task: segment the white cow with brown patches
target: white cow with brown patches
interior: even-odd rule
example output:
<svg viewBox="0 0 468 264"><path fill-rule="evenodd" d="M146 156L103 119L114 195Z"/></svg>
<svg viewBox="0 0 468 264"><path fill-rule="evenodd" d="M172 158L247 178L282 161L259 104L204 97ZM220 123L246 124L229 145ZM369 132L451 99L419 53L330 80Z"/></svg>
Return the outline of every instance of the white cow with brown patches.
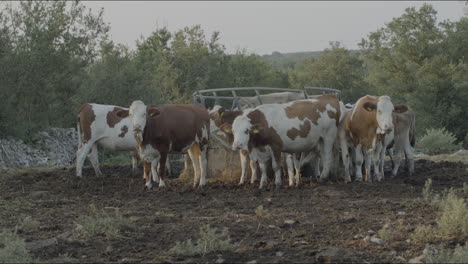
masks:
<svg viewBox="0 0 468 264"><path fill-rule="evenodd" d="M291 153L295 155L319 150L321 156L323 168L321 173L320 182L327 182L333 157L332 153L333 145L337 137L337 133L340 116L339 100L334 95L323 95L312 99L300 100L284 104L266 104L246 111L235 119L232 126L224 125L222 129L228 133L232 133L234 137L232 148L236 150L244 150L249 151L251 159L258 161L262 172L260 188L264 188L266 183L266 164L270 159L275 173L275 184L278 189L281 185L281 172L280 168L281 152ZM296 170L296 184L300 185L299 171L302 164L296 157L294 161Z"/></svg>
<svg viewBox="0 0 468 264"><path fill-rule="evenodd" d="M120 106L96 104L83 104L81 107L77 116L78 121L77 126L79 142L76 161L76 175L82 177L82 168L87 155L97 175L101 175L102 173L99 167L98 152L97 144L102 147L116 151L128 151L132 153L132 174L136 173L138 156L137 149L137 143L133 135L133 126L129 114L129 109ZM148 174L143 176L147 178Z"/></svg>

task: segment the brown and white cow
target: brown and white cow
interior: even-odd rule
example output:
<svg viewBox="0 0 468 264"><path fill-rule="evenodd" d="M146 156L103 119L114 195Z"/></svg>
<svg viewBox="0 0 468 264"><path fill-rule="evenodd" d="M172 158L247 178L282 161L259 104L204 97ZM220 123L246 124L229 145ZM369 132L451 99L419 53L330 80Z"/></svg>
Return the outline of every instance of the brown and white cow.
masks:
<svg viewBox="0 0 468 264"><path fill-rule="evenodd" d="M327 182L333 157L332 153L333 145L337 137L337 132L340 116L340 108L338 99L332 95L323 95L312 99L300 100L283 104L265 104L246 111L235 119L232 126L224 125L222 129L235 137L232 146L234 150L239 149L249 151L251 159L258 161L262 172L260 188L264 188L266 183L266 164L270 159L275 173L275 184L278 189L281 185L281 172L280 168L281 152L292 153L296 155L320 150L323 168L321 173L320 182ZM294 165L296 169L296 184L300 184L299 171L303 163L294 157Z"/></svg>
<svg viewBox="0 0 468 264"><path fill-rule="evenodd" d="M168 153L188 153L192 161L194 169L194 187L198 186L203 187L206 183L207 161L207 150L209 139L210 120L207 112L205 108L199 105L188 104L146 105L140 100L133 102L130 107L130 115L133 126L133 134L138 144L139 153L140 157L144 163L144 171L148 170L148 163L160 163L158 174L153 173L153 180L157 181L157 174L160 177L159 186L164 188L165 184L163 177L165 170L165 164ZM152 189L152 182L150 177L145 184L148 189Z"/></svg>
<svg viewBox="0 0 468 264"><path fill-rule="evenodd" d="M81 107L77 116L78 121L77 126L79 142L76 161L76 175L82 177L82 167L87 155L97 175L101 175L98 158L98 150L97 145L116 151L128 151L132 152L132 174L134 174L137 167L137 144L131 132L132 128L131 120L128 116L128 109L121 107L112 105L90 104L83 104Z"/></svg>
<svg viewBox="0 0 468 264"><path fill-rule="evenodd" d="M345 181L350 182L351 180L349 169L351 164L349 149L354 150L355 166L355 181L362 181L362 165L365 158L366 176L366 180L371 181L371 161L375 167L374 171L377 176L377 180L381 180L383 176L378 173L378 159L375 154L380 152L382 148L385 135L393 130L393 120L392 115L394 107L389 96L383 96L377 97L368 95L361 98L356 102L351 110L346 113L346 115L340 125L340 142L343 162L345 169Z"/></svg>
<svg viewBox="0 0 468 264"><path fill-rule="evenodd" d="M76 162L76 175L82 177L82 168L87 155L97 175L102 175L99 165L98 154L98 145L102 147L116 151L129 151L132 155L132 176L136 173L138 157L137 148L137 143L132 133L133 127L129 114L129 109L120 106L96 104L83 104L81 107L77 116L78 121L77 126L79 143L78 146ZM157 164L152 164L154 171ZM143 178L149 178L146 173ZM165 165L168 166L169 162Z"/></svg>

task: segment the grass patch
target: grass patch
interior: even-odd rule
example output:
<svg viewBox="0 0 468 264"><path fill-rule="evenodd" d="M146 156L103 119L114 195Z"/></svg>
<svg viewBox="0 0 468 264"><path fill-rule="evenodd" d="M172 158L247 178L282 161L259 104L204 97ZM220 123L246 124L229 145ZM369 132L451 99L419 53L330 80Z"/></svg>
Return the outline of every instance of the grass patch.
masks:
<svg viewBox="0 0 468 264"><path fill-rule="evenodd" d="M436 255L429 254L425 254L424 257L426 263L468 263L468 247L466 244L465 246L457 245L455 249L454 250L446 249L439 249Z"/></svg>
<svg viewBox="0 0 468 264"><path fill-rule="evenodd" d="M110 214L105 212L98 212L92 204L91 206L92 210L92 214L88 216L81 216L77 219L76 223L76 227L73 232L73 234L75 237L87 240L97 236L101 236L107 239L114 239L123 237L123 232L127 230L131 230L135 229L134 222L130 219L124 217L120 214L119 210L114 210L114 214Z"/></svg>
<svg viewBox="0 0 468 264"><path fill-rule="evenodd" d="M379 236L382 240L387 241L391 240L393 237L393 233L391 229L390 224L386 224L377 232Z"/></svg>
<svg viewBox="0 0 468 264"><path fill-rule="evenodd" d="M29 263L33 262L33 259L29 253L26 249L24 239L23 239L17 235L16 231L3 230L0 234L0 263Z"/></svg>
<svg viewBox="0 0 468 264"><path fill-rule="evenodd" d="M435 232L433 227L430 226L418 225L415 230L410 236L411 241L418 243L422 243L427 242L433 240L435 236Z"/></svg>
<svg viewBox="0 0 468 264"><path fill-rule="evenodd" d="M181 242L182 241L177 241L175 246L170 249L170 253L179 256L187 256L204 255L210 252L232 251L236 250L239 246L239 244L231 241L227 227L221 230L213 228L208 225L204 225L206 226L201 227L199 233L199 238L195 243L191 239Z"/></svg>

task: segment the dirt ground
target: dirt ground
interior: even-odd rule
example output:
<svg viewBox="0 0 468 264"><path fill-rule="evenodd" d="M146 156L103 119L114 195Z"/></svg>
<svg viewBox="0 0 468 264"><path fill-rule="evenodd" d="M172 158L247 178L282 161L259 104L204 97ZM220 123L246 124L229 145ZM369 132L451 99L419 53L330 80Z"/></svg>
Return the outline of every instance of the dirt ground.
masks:
<svg viewBox="0 0 468 264"><path fill-rule="evenodd" d="M28 215L41 224L36 230L18 233L27 243L52 238L75 229L79 215L90 215L93 207L100 211L117 210L135 223L135 228L124 231L121 237L114 239L97 236L88 240L69 238L61 239L49 246L31 251L34 258L42 261L71 262L183 262L248 262L252 261L268 263L304 262L404 262L421 254L426 244L407 241L417 225L435 225L437 210L421 200L422 189L427 179L432 178L435 190L453 187L458 188L468 181L468 168L466 164L443 161L416 160L416 174L409 178L403 166L399 176L379 183L362 183L318 185L309 183L307 179L304 187L262 191L249 184L244 186L212 180L204 190L193 190L190 182L172 178L167 180L168 189L144 191L142 178L130 176L130 166L103 166L104 177L95 177L91 169L86 167L82 180L75 177L73 168L63 168L27 170L19 174L4 175L0 176L0 229L13 228ZM234 252L212 252L202 256L186 257L173 256L169 252L176 242L197 238L200 226L206 224L219 228L227 227L233 241L240 243L240 247ZM363 240L365 236L378 232L387 223L394 229L391 239L384 240L383 245ZM462 241L432 241L453 247Z"/></svg>

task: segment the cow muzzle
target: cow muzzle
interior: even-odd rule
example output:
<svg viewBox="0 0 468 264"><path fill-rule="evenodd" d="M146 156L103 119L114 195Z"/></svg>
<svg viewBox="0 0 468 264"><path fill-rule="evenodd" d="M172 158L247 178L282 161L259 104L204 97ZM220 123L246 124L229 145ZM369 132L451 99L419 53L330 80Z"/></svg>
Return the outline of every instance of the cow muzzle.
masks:
<svg viewBox="0 0 468 264"><path fill-rule="evenodd" d="M244 144L238 142L234 142L232 146L232 149L235 150L247 150L247 146Z"/></svg>

